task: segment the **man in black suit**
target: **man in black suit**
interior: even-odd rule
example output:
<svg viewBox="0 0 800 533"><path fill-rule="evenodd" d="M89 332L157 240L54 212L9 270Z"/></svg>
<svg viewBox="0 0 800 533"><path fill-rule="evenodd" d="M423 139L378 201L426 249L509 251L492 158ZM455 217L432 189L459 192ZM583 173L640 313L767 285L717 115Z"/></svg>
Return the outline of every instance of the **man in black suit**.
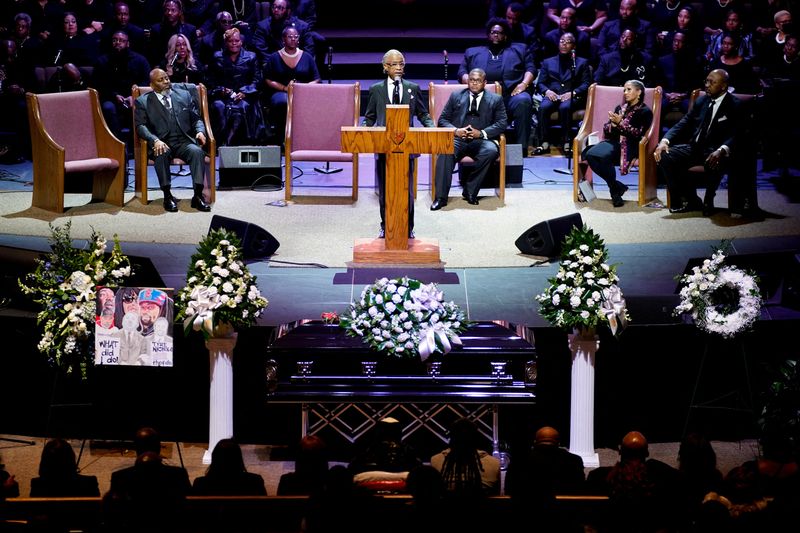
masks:
<svg viewBox="0 0 800 533"><path fill-rule="evenodd" d="M619 47L619 37L624 29L631 29L637 37L637 47L652 56L655 45L655 34L650 22L641 19L638 15L638 9L637 0L621 0L619 7L619 19L606 21L601 30L598 39L598 43L601 54L609 53Z"/></svg>
<svg viewBox="0 0 800 533"><path fill-rule="evenodd" d="M189 165L194 185L194 194L190 205L200 211L210 211L210 206L203 197L205 166L205 153L201 147L206 143L205 128L191 93L184 88L172 87L169 77L164 70L157 68L150 71L150 86L154 90L137 98L134 118L138 136L148 142L148 156L153 159L160 186L164 194L163 206L166 211L174 212L178 210L176 198L171 195L171 181L170 164L172 159L176 157L181 159Z"/></svg>
<svg viewBox="0 0 800 533"><path fill-rule="evenodd" d="M598 67L594 75L594 81L601 85L617 86L621 87L630 79L636 79L640 81L646 86L654 86L657 79L655 66L650 55L640 50L636 43L636 35L632 29L625 29L620 36L618 48L601 56Z"/></svg>
<svg viewBox="0 0 800 533"><path fill-rule="evenodd" d="M505 479L505 493L511 497L515 521L517 525L529 524L531 515L539 517L538 522L544 530L570 531L564 524L574 525L575 517L570 517L568 512L559 511L555 501L557 495L582 494L585 483L584 465L581 457L560 446L560 434L554 427L544 426L536 431L533 445L527 454L523 454L510 465Z"/></svg>
<svg viewBox="0 0 800 533"><path fill-rule="evenodd" d="M383 70L386 75L385 79L370 86L369 97L364 117L363 126L386 126L386 106L390 104L409 105L409 117L412 122L415 116L424 127L435 127L418 84L403 79L405 63L404 56L398 50L392 49L385 53L382 60ZM378 154L376 158L375 174L379 192L380 214L381 223L378 238L385 238L386 169L386 158L384 154ZM414 238L414 205L413 182L413 161L409 159L408 229L410 238Z"/></svg>
<svg viewBox="0 0 800 533"><path fill-rule="evenodd" d="M437 196L431 206L431 210L438 210L447 205L453 170L456 161L468 156L475 160L475 166L468 182L463 184L462 196L470 205L478 205L478 192L490 165L499 155L499 145L497 140L507 127L507 116L502 97L485 90L486 82L486 72L479 68L474 68L468 73L468 88L452 93L444 107L438 121L438 126L455 128L454 155L443 155L437 158L436 165L435 181Z"/></svg>
<svg viewBox="0 0 800 533"><path fill-rule="evenodd" d="M543 97L539 108L538 137L541 145L536 148L535 155L541 155L549 152L550 129L550 118L554 110L559 113L562 140L567 152L570 147L572 110L582 108L591 81L589 61L576 55L576 38L571 32L564 32L559 41L559 53L555 56L545 59L542 64L537 81L537 90Z"/></svg>
<svg viewBox="0 0 800 533"><path fill-rule="evenodd" d="M470 71L478 67L486 73L486 78L490 83L499 82L502 87L502 97L504 101L507 115L513 121L516 143L521 144L523 155L527 156L530 139L533 107L532 88L537 72L532 55L526 46L509 40L511 29L506 19L490 19L486 26L486 30L488 41L486 45L467 48L462 59L457 75L461 83L467 84Z"/></svg>
<svg viewBox="0 0 800 533"><path fill-rule="evenodd" d="M297 30L300 37L299 48L313 57L315 53L313 35L308 23L292 15L291 5L288 0L274 0L270 6L270 17L258 22L253 31L252 37L247 48L257 53L261 62L264 62L269 54L277 51L283 47L282 32L288 26L292 26Z"/></svg>
<svg viewBox="0 0 800 533"><path fill-rule="evenodd" d="M698 99L690 111L674 126L667 132L656 148L654 154L660 178L666 181L672 200L671 213L683 213L701 210L705 217L714 214L714 198L716 190L729 164L731 153L735 148L735 139L739 125L739 100L728 92L728 73L721 69L715 69L708 74L705 81L705 94ZM690 183L687 170L692 166L700 164L704 166L709 181L703 201L697 196L695 183Z"/></svg>
<svg viewBox="0 0 800 533"><path fill-rule="evenodd" d="M192 487L186 468L164 464L161 454L161 440L156 430L149 427L142 427L135 433L134 444L137 457L134 465L112 473L109 492L104 497L104 505L112 530L175 531L182 518L183 504Z"/></svg>

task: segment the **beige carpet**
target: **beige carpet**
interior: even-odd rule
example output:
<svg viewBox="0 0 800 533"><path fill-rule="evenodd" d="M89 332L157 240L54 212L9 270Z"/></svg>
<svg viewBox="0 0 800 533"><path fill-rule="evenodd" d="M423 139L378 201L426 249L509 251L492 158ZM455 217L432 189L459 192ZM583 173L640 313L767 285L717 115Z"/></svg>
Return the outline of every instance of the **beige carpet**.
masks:
<svg viewBox="0 0 800 533"><path fill-rule="evenodd" d="M318 263L333 267L344 267L351 261L354 239L375 237L378 229L378 201L371 188L362 188L357 203L299 201L280 207L284 192L220 191L211 213L201 213L190 208L188 199L180 201L180 213L164 213L159 197L144 207L129 193L125 207L118 209L102 203L91 204L89 194L69 194L66 198L67 211L60 215L31 207L31 192L8 192L0 194L0 233L49 237L49 221L59 225L72 220L72 237L85 240L94 228L110 239L116 233L122 242L197 243L207 232L213 215L220 215L256 224L273 235L281 243L274 259L287 262ZM731 218L725 211L706 219L699 214L671 215L667 209L641 208L630 202L618 210L612 207L606 193L591 203L574 204L569 190L507 189L505 207L494 197L483 197L479 206L470 206L459 197L452 197L448 206L437 212L430 211L427 191L421 191L416 203L416 235L439 240L442 260L447 268L528 266L534 258L520 253L513 243L526 230L539 222L575 212L609 244L709 240L800 234L800 205L788 203L784 196L773 190L759 191L759 205L767 214L765 220L757 222ZM727 206L727 192L722 190L717 197L717 206ZM320 194L312 189L304 189L303 194Z"/></svg>

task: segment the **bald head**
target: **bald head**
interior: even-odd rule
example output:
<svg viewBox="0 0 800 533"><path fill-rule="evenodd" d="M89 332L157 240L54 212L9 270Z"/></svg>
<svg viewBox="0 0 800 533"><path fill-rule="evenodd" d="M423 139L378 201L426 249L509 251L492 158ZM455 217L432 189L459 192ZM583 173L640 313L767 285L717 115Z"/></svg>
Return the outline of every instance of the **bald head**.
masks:
<svg viewBox="0 0 800 533"><path fill-rule="evenodd" d="M649 455L647 439L645 438L643 434L637 431L631 431L623 437L620 449L620 455L624 458L645 458Z"/></svg>
<svg viewBox="0 0 800 533"><path fill-rule="evenodd" d="M137 455L141 455L146 452L152 452L160 455L161 447L161 440L159 435L155 429L151 427L143 427L138 429L134 437L134 444Z"/></svg>
<svg viewBox="0 0 800 533"><path fill-rule="evenodd" d="M537 446L558 446L560 442L560 437L559 433L554 427L545 426L536 431L534 445Z"/></svg>
<svg viewBox="0 0 800 533"><path fill-rule="evenodd" d="M150 71L150 86L156 93L163 94L171 88L171 83L168 74L163 70L159 68L156 68Z"/></svg>
<svg viewBox="0 0 800 533"><path fill-rule="evenodd" d="M720 69L715 69L708 73L705 82L705 90L708 96L712 98L716 98L718 97L728 90L728 82L729 76L726 70Z"/></svg>

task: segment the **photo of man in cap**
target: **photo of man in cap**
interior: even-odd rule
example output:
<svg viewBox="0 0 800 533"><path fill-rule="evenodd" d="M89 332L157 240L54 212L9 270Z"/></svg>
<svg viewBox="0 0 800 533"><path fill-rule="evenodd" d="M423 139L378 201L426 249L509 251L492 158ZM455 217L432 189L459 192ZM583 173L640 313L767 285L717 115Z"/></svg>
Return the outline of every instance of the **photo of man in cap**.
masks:
<svg viewBox="0 0 800 533"><path fill-rule="evenodd" d="M173 302L166 292L162 290L153 288L146 288L139 291L138 297L140 324L140 332L142 336L146 337L153 334L156 320L160 317L164 317L171 322L172 315L171 311Z"/></svg>

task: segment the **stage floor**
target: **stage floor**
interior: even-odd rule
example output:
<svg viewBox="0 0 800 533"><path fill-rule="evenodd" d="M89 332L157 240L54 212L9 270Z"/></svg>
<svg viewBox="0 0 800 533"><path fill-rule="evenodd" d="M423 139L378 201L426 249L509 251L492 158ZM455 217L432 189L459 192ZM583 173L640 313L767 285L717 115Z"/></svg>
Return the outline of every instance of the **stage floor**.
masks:
<svg viewBox="0 0 800 533"><path fill-rule="evenodd" d="M471 320L503 320L535 327L547 325L538 314L534 299L557 269L557 261L512 268L455 268L434 269L402 268L330 268L312 264L296 265L260 260L249 264L270 304L259 321L259 325L277 325L305 318L318 318L323 311L343 311L365 286L379 277L410 274L422 280L439 282L447 297L465 308ZM674 276L682 272L690 258L707 257L718 241L694 241L689 234L684 242L643 242L608 245L611 261L620 264L618 273L635 322L639 324L675 323L680 320L670 315L676 301ZM123 251L129 255L149 257L167 287L178 289L184 285L187 265L197 245L123 242ZM572 178L557 171L568 167L568 161L553 148L553 155L523 159L522 183L508 186L534 191L571 190ZM318 172L319 163L300 163L293 166L293 187L299 190L321 187L349 195L350 169L331 174ZM800 228L793 236L735 238L730 254L764 254L764 269L771 268L770 253L800 251L800 232ZM0 167L0 199L4 192L31 190L32 171L29 163ZM797 178L782 177L775 171L758 173L758 190L778 191L790 205L798 200ZM0 245L42 251L48 250L47 238L5 233L0 228ZM365 197L374 193L373 158L368 155L360 159L360 195ZM418 210L428 209L428 157L421 157L419 172ZM778 305L765 308L764 319L799 318L800 312ZM175 175L172 185L178 196L187 197L191 189L189 176ZM636 174L621 177L631 188L630 199L635 197ZM155 173L150 166L149 186L160 199ZM599 201L608 196L606 184L597 183ZM475 243L475 253L480 253L480 243ZM537 221L536 213L531 213L531 220ZM451 194L459 194L455 184ZM662 188L658 195L666 197Z"/></svg>

